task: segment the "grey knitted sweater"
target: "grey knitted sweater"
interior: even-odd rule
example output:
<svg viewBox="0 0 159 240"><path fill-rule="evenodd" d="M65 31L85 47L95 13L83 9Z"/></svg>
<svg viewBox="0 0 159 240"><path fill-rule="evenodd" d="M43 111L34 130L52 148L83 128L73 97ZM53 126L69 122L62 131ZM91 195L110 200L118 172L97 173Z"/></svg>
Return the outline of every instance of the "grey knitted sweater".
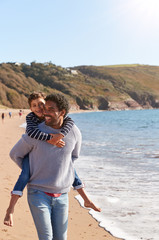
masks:
<svg viewBox="0 0 159 240"><path fill-rule="evenodd" d="M28 188L32 188L46 192L53 193L65 193L69 191L72 184L74 180L74 174L73 161L79 157L80 150L81 146L81 134L79 130L75 124L66 136L62 139L65 141L65 145L63 148L59 148L48 143L44 141L37 140L30 137L26 134L22 135L22 137L15 145L10 152L10 156L13 161L17 163L20 168L22 165L22 161L25 155L29 153L30 174L31 174L30 180L28 184ZM54 129L48 126L44 122L39 125L39 129L44 132L49 133L56 133L60 132L60 129Z"/></svg>

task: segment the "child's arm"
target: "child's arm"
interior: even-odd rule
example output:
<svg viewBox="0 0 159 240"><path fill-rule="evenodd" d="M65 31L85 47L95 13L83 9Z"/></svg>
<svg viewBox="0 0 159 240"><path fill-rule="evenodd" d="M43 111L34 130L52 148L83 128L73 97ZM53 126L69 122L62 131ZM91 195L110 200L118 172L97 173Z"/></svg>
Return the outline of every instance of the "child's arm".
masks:
<svg viewBox="0 0 159 240"><path fill-rule="evenodd" d="M30 113L26 116L26 122L27 124L26 129L26 133L32 138L34 138L38 140L46 141L51 139L52 138L51 134L48 134L43 132L39 130L38 126L41 122L36 115L32 112Z"/></svg>
<svg viewBox="0 0 159 240"><path fill-rule="evenodd" d="M64 120L61 131L59 132L64 136L66 136L69 132L73 126L74 124L74 122L68 115Z"/></svg>
<svg viewBox="0 0 159 240"><path fill-rule="evenodd" d="M46 141L51 144L56 145L58 147L63 147L65 145L64 141L60 140L63 138L63 135L60 134L48 134L43 132L39 130L38 125L41 122L37 116L32 112L26 116L26 120L27 124L26 129L27 134L32 138L38 139L39 140ZM55 136L57 135L53 142L50 142L53 137L53 135ZM58 136L60 135L60 137Z"/></svg>
<svg viewBox="0 0 159 240"><path fill-rule="evenodd" d="M74 124L74 122L71 118L67 116L64 120L61 131L59 132L61 133L55 134L50 134L52 137L52 139L48 141L47 142L54 145L57 145L60 140L68 134L68 133L71 129Z"/></svg>

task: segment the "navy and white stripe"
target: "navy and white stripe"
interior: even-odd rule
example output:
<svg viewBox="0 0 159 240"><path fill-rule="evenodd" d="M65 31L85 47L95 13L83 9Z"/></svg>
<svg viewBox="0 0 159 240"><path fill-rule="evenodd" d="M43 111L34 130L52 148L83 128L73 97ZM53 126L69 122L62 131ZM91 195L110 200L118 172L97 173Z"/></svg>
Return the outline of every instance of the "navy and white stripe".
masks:
<svg viewBox="0 0 159 240"><path fill-rule="evenodd" d="M43 132L39 130L38 126L42 121L32 112L26 116L26 121L27 125L26 130L27 134L32 138L34 138L38 140L46 141L51 139L52 137L51 135ZM62 128L60 132L63 136L66 136L71 129L74 124L74 122L71 118L67 116L64 120Z"/></svg>
<svg viewBox="0 0 159 240"><path fill-rule="evenodd" d="M66 136L73 126L74 125L74 121L68 116L65 118L64 119L61 131L60 132L62 135Z"/></svg>
<svg viewBox="0 0 159 240"><path fill-rule="evenodd" d="M52 138L51 135L40 131L38 127L38 126L42 121L32 112L30 113L26 116L26 124L27 122L26 130L27 134L32 138L34 138L38 140L46 141L51 139Z"/></svg>

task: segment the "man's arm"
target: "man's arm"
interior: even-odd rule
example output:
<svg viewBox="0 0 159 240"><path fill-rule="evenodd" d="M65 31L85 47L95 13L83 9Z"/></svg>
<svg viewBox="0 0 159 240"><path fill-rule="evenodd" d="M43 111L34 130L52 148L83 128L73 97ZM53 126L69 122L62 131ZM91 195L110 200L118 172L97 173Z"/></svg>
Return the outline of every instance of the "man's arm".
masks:
<svg viewBox="0 0 159 240"><path fill-rule="evenodd" d="M31 138L26 135L28 134L24 134L21 139L17 142L11 150L10 152L10 156L13 161L21 168L22 168L22 161L25 155L29 153L32 150L33 146ZM30 142L27 140L30 139Z"/></svg>

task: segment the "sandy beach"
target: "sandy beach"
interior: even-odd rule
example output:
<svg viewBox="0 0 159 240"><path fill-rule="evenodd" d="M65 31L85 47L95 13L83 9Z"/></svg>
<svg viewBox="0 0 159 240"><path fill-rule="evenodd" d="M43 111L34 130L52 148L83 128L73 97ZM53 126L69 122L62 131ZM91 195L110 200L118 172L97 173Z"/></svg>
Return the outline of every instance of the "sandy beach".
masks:
<svg viewBox="0 0 159 240"><path fill-rule="evenodd" d="M25 189L23 197L19 199L18 203L17 203L14 215L14 227L8 227L3 224L3 220L5 215L6 210L8 206L10 198L10 193L15 183L20 172L20 170L12 160L10 159L9 154L10 150L18 140L24 132L24 128L18 127L25 122L25 117L29 110L24 110L22 117L18 117L19 110L12 110L12 116L13 117L9 118L9 109L0 109L0 117L2 112L6 113L3 123L1 118L0 121L0 131L1 135L0 140L0 173L1 171L0 180L1 187L0 210L0 214L1 218L0 225L0 240L25 240L38 239L36 231L28 205L27 200L26 194L27 190ZM78 201L74 198L77 193L76 191L71 190L69 194L70 198L68 236L68 240L101 240L105 239L110 240L119 240L119 238L114 237L102 228L98 226L98 222L88 213L88 209L85 209L81 207Z"/></svg>

